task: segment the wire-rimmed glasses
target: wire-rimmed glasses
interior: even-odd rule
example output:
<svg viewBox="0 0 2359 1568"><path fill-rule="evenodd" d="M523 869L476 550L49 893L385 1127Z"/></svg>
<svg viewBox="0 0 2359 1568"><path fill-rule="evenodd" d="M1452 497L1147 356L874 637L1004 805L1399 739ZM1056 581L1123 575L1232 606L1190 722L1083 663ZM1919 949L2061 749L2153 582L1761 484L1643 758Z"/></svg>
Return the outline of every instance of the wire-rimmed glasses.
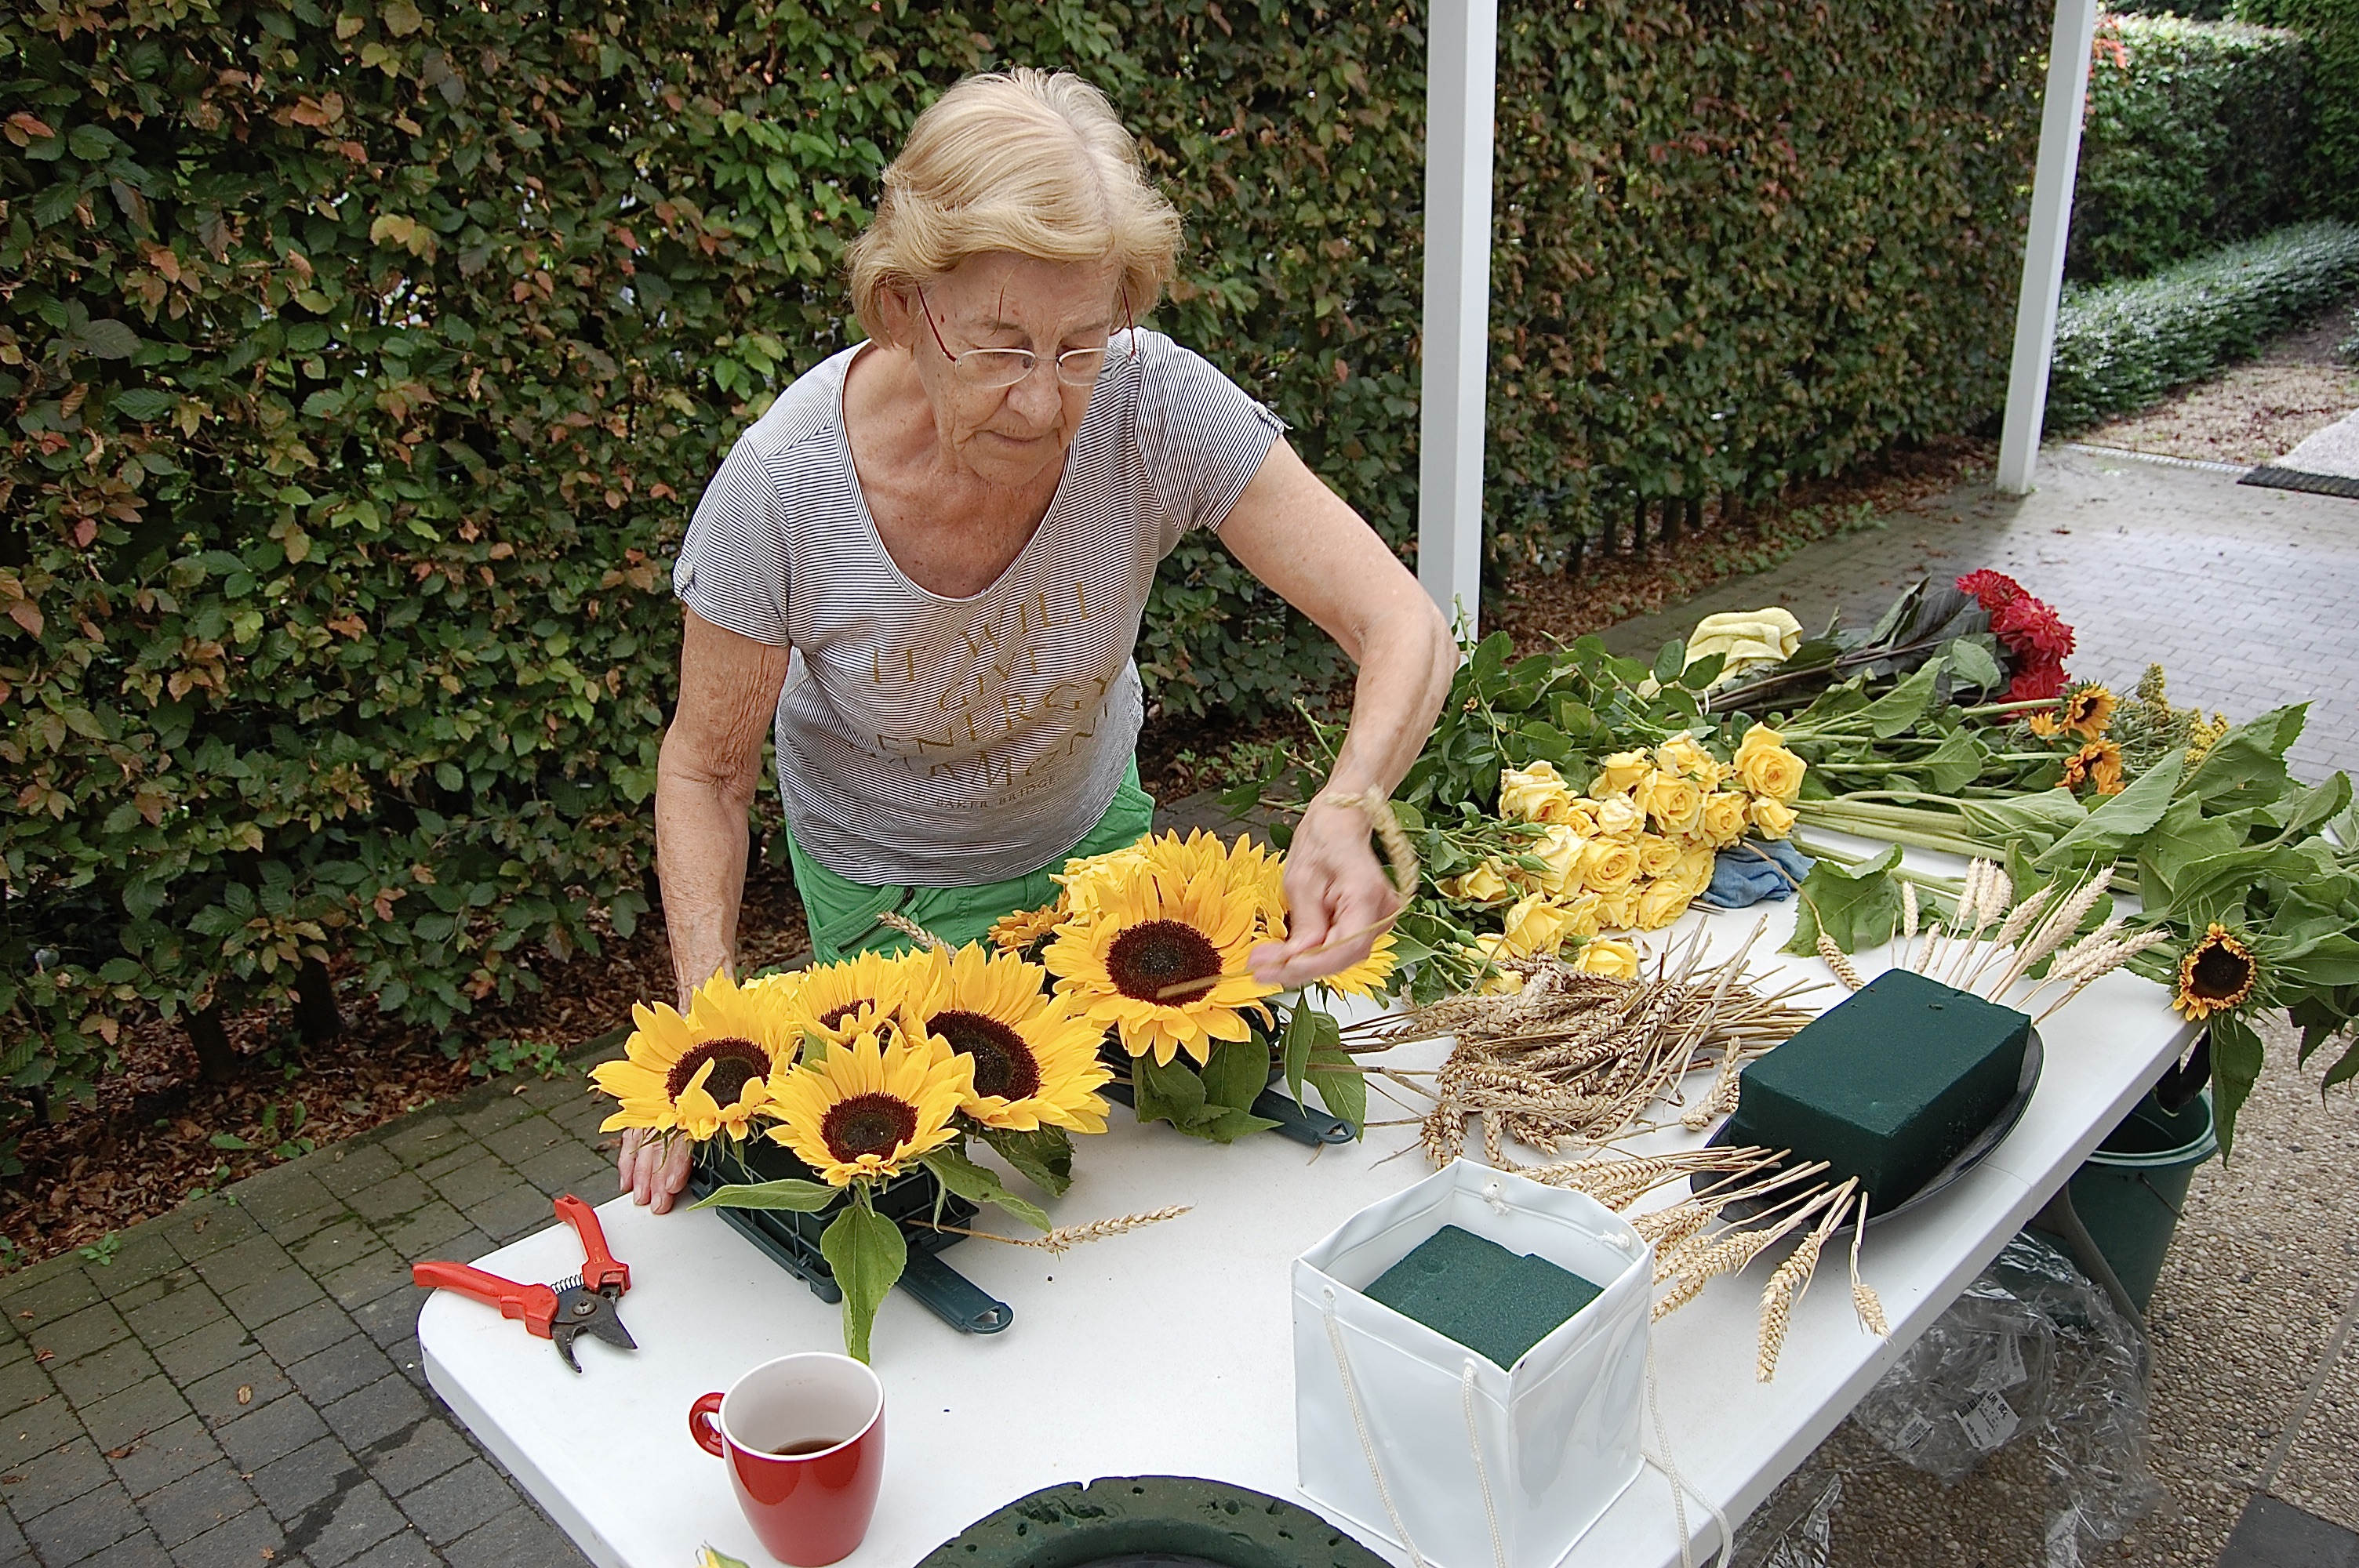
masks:
<svg viewBox="0 0 2359 1568"><path fill-rule="evenodd" d="M916 291L924 315L944 357L962 382L981 389L1001 389L1019 384L1031 374L1040 356L1030 349L986 347L953 352L944 341L921 289ZM1103 346L1070 349L1054 356L1056 378L1066 386L1093 387L1108 362L1117 362L1133 351L1136 329L1125 299L1125 327Z"/></svg>

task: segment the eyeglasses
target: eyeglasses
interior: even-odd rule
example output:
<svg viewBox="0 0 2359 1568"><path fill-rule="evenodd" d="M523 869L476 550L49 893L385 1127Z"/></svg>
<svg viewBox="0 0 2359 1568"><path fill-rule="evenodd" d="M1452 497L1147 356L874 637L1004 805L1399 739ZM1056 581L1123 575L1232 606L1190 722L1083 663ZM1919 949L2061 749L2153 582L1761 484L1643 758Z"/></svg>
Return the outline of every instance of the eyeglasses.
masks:
<svg viewBox="0 0 2359 1568"><path fill-rule="evenodd" d="M917 291L920 306L940 350L955 375L965 384L980 389L1000 389L1020 384L1032 373L1040 356L1031 350L1016 348L977 348L953 353L943 340L921 289ZM1125 299L1125 328L1103 347L1071 349L1053 356L1058 381L1070 387L1093 387L1107 363L1119 362L1132 351L1136 329Z"/></svg>

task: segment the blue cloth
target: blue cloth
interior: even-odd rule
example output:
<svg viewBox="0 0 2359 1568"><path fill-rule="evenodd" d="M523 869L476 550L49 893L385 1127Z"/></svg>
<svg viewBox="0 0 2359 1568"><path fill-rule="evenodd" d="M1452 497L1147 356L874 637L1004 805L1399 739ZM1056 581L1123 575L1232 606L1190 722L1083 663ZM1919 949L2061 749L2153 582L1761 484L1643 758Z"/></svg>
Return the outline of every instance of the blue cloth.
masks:
<svg viewBox="0 0 2359 1568"><path fill-rule="evenodd" d="M1807 877L1814 863L1787 841L1762 842L1749 839L1717 853L1712 881L1700 901L1710 907L1731 910L1745 908L1762 901L1779 901L1792 896L1795 885Z"/></svg>

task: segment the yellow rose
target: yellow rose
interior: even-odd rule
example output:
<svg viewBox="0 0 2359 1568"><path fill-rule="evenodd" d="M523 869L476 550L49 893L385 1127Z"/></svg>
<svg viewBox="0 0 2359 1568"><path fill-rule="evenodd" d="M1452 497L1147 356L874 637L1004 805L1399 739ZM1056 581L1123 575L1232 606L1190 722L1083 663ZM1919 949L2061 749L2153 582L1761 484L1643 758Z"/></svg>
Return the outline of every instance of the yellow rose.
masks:
<svg viewBox="0 0 2359 1568"><path fill-rule="evenodd" d="M1641 874L1649 877L1659 877L1669 873L1680 861L1683 847L1676 840L1653 834L1642 834L1637 844Z"/></svg>
<svg viewBox="0 0 2359 1568"><path fill-rule="evenodd" d="M1590 841L1585 849L1582 870L1582 885L1590 891L1608 896L1627 891L1639 875L1639 851L1635 845L1605 838Z"/></svg>
<svg viewBox="0 0 2359 1568"><path fill-rule="evenodd" d="M1762 750L1783 748L1783 734L1759 723L1751 726L1737 746L1734 755L1735 764L1741 768L1747 758Z"/></svg>
<svg viewBox="0 0 2359 1568"><path fill-rule="evenodd" d="M1783 839L1790 834L1796 823L1796 815L1790 807L1770 796L1763 795L1752 799L1748 813L1752 825L1767 838L1772 839Z"/></svg>
<svg viewBox="0 0 2359 1568"><path fill-rule="evenodd" d="M1654 770L1653 758L1645 751L1630 751L1610 755L1603 760L1598 773L1591 783L1589 793L1593 798L1602 800L1627 792Z"/></svg>
<svg viewBox="0 0 2359 1568"><path fill-rule="evenodd" d="M1542 823L1562 820L1573 798L1570 789L1551 762L1541 759L1526 770L1506 769L1501 775L1500 815L1506 819Z"/></svg>
<svg viewBox="0 0 2359 1568"><path fill-rule="evenodd" d="M1659 770L1680 773L1695 781L1701 789L1712 790L1727 775L1728 768L1711 755L1691 737L1681 735L1657 748L1656 760Z"/></svg>
<svg viewBox="0 0 2359 1568"><path fill-rule="evenodd" d="M1647 818L1644 809L1627 795L1617 795L1605 797L1595 805L1599 838L1634 843L1644 827Z"/></svg>
<svg viewBox="0 0 2359 1568"><path fill-rule="evenodd" d="M1513 891L1495 860L1486 860L1474 870L1457 877L1442 880L1436 884L1445 897L1462 902L1478 903L1493 903L1507 898Z"/></svg>
<svg viewBox="0 0 2359 1568"><path fill-rule="evenodd" d="M1570 937L1585 940L1595 935L1600 928L1603 912L1603 900L1594 892L1582 891L1564 901L1560 907L1564 917L1566 933Z"/></svg>
<svg viewBox="0 0 2359 1568"><path fill-rule="evenodd" d="M1561 894L1579 885L1581 867L1585 854L1584 841L1568 824L1549 824L1546 834L1539 839L1524 847L1523 854L1541 861L1547 869L1537 873L1523 871L1517 878L1519 885L1529 884L1550 895Z"/></svg>
<svg viewBox="0 0 2359 1568"><path fill-rule="evenodd" d="M1749 791L1756 795L1768 796L1788 806L1799 797L1807 766L1804 761L1791 752L1777 749L1757 753L1739 773L1739 782Z"/></svg>
<svg viewBox="0 0 2359 1568"><path fill-rule="evenodd" d="M1661 833L1676 836L1690 831L1700 820L1704 800L1703 793L1693 781L1679 773L1653 770L1636 790L1634 798L1647 812Z"/></svg>
<svg viewBox="0 0 2359 1568"><path fill-rule="evenodd" d="M1538 894L1522 899L1507 912L1503 934L1507 950L1516 957L1537 957L1552 956L1560 950L1567 935L1564 910Z"/></svg>
<svg viewBox="0 0 2359 1568"><path fill-rule="evenodd" d="M1573 967L1581 971L1625 979L1636 979L1639 968L1638 952L1634 944L1613 939L1599 939L1583 943L1573 961Z"/></svg>
<svg viewBox="0 0 2359 1568"><path fill-rule="evenodd" d="M1477 937L1474 945L1462 946L1460 951L1479 968L1495 962L1503 956L1504 938L1497 934L1485 934ZM1483 979L1480 988L1483 993L1495 995L1513 995L1520 993L1526 983L1526 977L1518 973L1500 971Z"/></svg>
<svg viewBox="0 0 2359 1568"><path fill-rule="evenodd" d="M1690 896L1684 885L1675 877L1661 877L1647 883L1640 890L1634 922L1638 929L1654 930L1673 924L1687 908Z"/></svg>
<svg viewBox="0 0 2359 1568"><path fill-rule="evenodd" d="M1747 799L1744 795L1733 792L1722 792L1709 795L1705 800L1697 836L1716 849L1734 844L1744 836L1747 824Z"/></svg>
<svg viewBox="0 0 2359 1568"><path fill-rule="evenodd" d="M1565 814L1559 824L1582 840L1596 837L1599 830L1596 802L1574 796L1568 804Z"/></svg>
<svg viewBox="0 0 2359 1568"><path fill-rule="evenodd" d="M1636 889L1633 885L1614 893L1600 895L1600 929L1629 929L1634 925L1637 896Z"/></svg>
<svg viewBox="0 0 2359 1568"><path fill-rule="evenodd" d="M1717 857L1712 848L1690 845L1682 856L1680 865L1670 874L1686 891L1690 899L1700 895L1710 886Z"/></svg>

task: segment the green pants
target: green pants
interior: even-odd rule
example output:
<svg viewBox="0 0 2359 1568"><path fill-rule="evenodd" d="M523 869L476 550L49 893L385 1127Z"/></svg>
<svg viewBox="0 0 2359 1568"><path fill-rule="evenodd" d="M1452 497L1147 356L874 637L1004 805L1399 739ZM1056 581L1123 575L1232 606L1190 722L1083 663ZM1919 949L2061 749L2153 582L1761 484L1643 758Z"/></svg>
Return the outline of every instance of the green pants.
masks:
<svg viewBox="0 0 2359 1568"><path fill-rule="evenodd" d="M913 945L909 937L878 923L880 915L895 911L955 946L983 938L992 925L1011 913L1042 907L1053 902L1060 892L1049 874L1061 871L1067 859L1094 855L1125 847L1151 830L1155 801L1142 788L1134 759L1104 815L1081 841L1042 869L1019 877L966 887L869 886L848 880L810 858L789 830L788 846L792 873L806 913L815 962L833 962L866 948L891 950Z"/></svg>

